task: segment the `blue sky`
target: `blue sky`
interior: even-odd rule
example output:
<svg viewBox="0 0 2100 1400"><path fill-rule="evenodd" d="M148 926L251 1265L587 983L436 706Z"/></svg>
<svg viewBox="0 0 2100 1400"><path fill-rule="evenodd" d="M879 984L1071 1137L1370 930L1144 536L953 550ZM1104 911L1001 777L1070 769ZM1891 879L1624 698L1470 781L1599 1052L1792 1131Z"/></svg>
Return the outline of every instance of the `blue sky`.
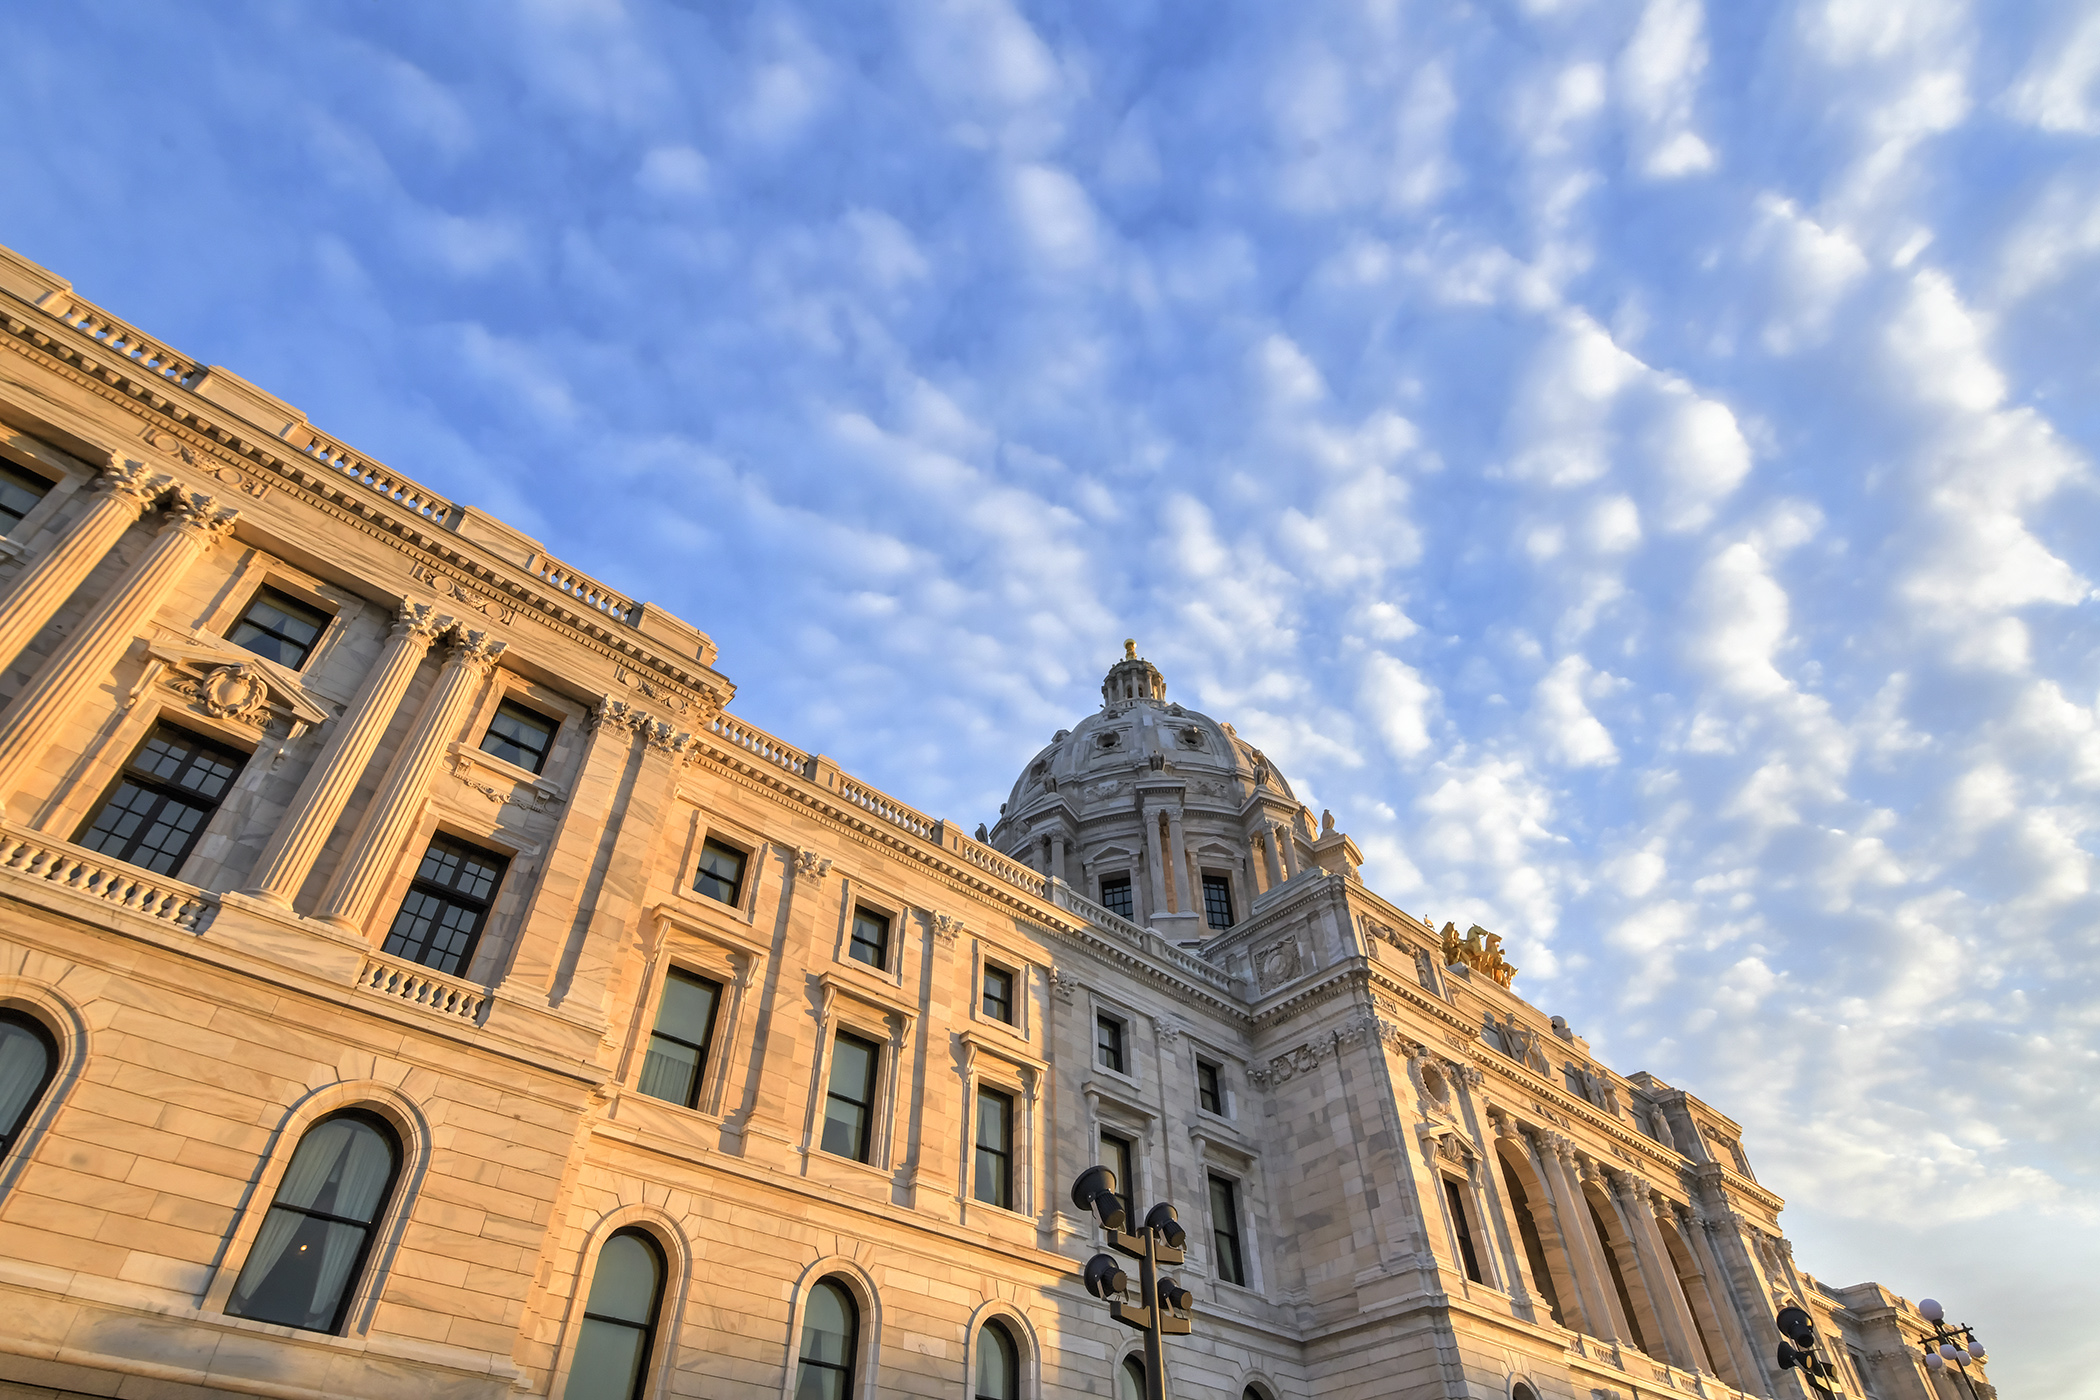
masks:
<svg viewBox="0 0 2100 1400"><path fill-rule="evenodd" d="M747 716L938 816L989 820L1025 758L1098 700L1098 675L1133 635L1181 700L1234 723L1361 843L1371 883L1412 911L1505 932L1528 997L1570 1019L1612 1063L1688 1086L1742 1120L1809 1270L1939 1297L1982 1331L2008 1392L2100 1395L2090 1264L2100 1257L2100 955L2093 884L2100 801L2095 445L2100 438L2100 13L2091 6L1922 0L1564 0L1276 5L924 3L56 6L6 5L11 95L0 147L0 238L147 331L276 391L355 448L541 536L560 558L708 628Z"/></svg>

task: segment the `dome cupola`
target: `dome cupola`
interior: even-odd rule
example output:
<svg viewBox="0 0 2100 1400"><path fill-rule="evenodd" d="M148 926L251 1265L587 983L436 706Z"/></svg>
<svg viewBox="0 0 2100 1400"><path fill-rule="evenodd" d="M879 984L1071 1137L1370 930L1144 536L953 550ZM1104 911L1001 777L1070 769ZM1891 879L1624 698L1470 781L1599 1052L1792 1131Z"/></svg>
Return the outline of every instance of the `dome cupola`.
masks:
<svg viewBox="0 0 2100 1400"><path fill-rule="evenodd" d="M1105 676L1102 686L1104 707L1112 711L1136 703L1165 704L1165 683L1162 673L1151 663L1136 654L1134 639L1125 639L1125 657L1113 665Z"/></svg>

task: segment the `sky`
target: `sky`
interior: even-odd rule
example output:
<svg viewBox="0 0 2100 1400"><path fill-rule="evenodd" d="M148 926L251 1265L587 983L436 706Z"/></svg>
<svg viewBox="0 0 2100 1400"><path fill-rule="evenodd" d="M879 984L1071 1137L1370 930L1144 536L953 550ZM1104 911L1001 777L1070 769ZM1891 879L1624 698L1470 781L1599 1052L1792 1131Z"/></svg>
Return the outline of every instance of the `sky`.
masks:
<svg viewBox="0 0 2100 1400"><path fill-rule="evenodd" d="M1089 711L1126 635L1166 673L1170 697L1233 724L1361 845L1368 882L1411 912L1504 933L1528 999L1570 1020L1608 1063L1686 1087L1738 1119L1804 1268L1837 1285L1872 1279L1975 1324L2007 1394L2100 1395L2100 965L2094 859L2100 845L2099 390L2100 7L2014 0L1378 0L1276 4L911 0L832 6L738 0L679 3L53 5L0 0L12 88L0 137L0 238L148 333L276 392L355 449L540 537L560 560L706 628L739 692L732 711L930 813L974 828L1051 734Z"/></svg>

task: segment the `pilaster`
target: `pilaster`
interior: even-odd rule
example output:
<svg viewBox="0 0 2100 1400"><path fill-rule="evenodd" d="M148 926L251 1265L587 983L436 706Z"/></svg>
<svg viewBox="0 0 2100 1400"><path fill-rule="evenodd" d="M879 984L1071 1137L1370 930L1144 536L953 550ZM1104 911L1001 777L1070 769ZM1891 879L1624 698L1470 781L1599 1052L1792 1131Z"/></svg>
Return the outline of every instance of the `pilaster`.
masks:
<svg viewBox="0 0 2100 1400"><path fill-rule="evenodd" d="M17 580L0 604L0 668L13 662L130 527L176 484L172 477L152 473L138 460L117 460L105 467L92 487L93 503L56 544L35 561Z"/></svg>

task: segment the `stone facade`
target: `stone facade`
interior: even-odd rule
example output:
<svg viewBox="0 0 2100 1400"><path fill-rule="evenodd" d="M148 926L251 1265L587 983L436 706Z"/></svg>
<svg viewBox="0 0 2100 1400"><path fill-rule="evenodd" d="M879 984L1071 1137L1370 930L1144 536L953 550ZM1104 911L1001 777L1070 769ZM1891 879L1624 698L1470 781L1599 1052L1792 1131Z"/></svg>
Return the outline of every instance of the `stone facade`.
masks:
<svg viewBox="0 0 2100 1400"><path fill-rule="evenodd" d="M580 575L513 530L365 458L227 370L197 365L78 298L65 281L0 249L0 445L14 509L0 551L0 1033L0 1383L0 1393L159 1396L788 1396L837 1298L858 1318L826 1374L853 1396L971 1396L993 1340L1011 1346L1019 1396L1111 1396L1136 1344L1078 1284L1099 1233L1065 1193L1083 1167L1127 1150L1137 1204L1174 1201L1189 1228L1196 1329L1167 1347L1182 1398L1804 1396L1775 1362L1774 1309L1795 1301L1822 1319L1847 1394L1906 1400L1961 1393L1917 1364L1915 1311L1874 1284L1832 1291L1799 1270L1730 1119L1686 1091L1595 1063L1581 1037L1520 999L1492 934L1434 928L1364 886L1355 847L1228 727L1168 701L1165 678L1131 650L1104 682L1104 705L1029 765L996 829L971 837L726 714L733 693L703 632ZM172 733L229 774L165 795L149 746ZM309 641L249 643L259 598L318 629ZM111 805L160 794L198 823L125 828ZM633 1319L593 1281L657 1260ZM50 1063L8 1118L10 1063ZM354 1134L386 1146L363 1167L325 1155ZM524 750L489 738L518 713L540 726ZM640 1355L639 1389L607 1381L608 1355ZM464 921L458 943L410 916L437 907Z"/></svg>

